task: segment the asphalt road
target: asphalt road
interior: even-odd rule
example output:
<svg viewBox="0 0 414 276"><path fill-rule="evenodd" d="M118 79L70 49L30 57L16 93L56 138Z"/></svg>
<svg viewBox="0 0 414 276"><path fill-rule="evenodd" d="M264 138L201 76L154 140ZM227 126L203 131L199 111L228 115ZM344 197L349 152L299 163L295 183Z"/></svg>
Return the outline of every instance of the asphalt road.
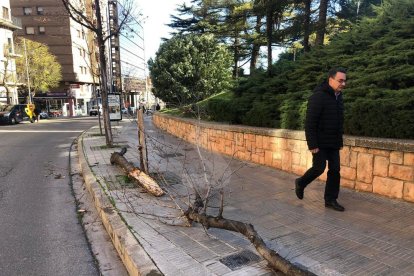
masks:
<svg viewBox="0 0 414 276"><path fill-rule="evenodd" d="M83 231L77 217L76 206L69 179L69 151L72 141L84 130L98 123L96 118L76 118L72 119L58 119L42 120L38 123L31 124L27 122L11 126L0 124L0 275L100 275L97 266L93 258Z"/></svg>

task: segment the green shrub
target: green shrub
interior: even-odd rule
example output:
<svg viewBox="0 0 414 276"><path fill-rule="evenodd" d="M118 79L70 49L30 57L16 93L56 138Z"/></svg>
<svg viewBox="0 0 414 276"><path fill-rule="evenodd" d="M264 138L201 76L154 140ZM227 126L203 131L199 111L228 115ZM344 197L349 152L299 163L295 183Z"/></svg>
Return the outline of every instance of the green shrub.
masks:
<svg viewBox="0 0 414 276"><path fill-rule="evenodd" d="M351 103L346 106L347 110L345 114L345 133L352 135L356 135L376 137L396 138L405 139L413 139L414 135L414 96L400 95L400 97L394 97L375 99L360 98ZM414 93L413 88L411 93Z"/></svg>

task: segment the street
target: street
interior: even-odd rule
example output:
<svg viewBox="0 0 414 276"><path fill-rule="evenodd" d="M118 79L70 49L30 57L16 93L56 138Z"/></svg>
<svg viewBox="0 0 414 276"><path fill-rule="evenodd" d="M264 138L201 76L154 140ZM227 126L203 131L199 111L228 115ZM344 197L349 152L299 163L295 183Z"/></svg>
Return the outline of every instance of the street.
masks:
<svg viewBox="0 0 414 276"><path fill-rule="evenodd" d="M99 275L98 269L77 216L75 200L73 195L68 171L69 167L69 150L74 139L83 131L98 123L96 118L75 118L71 119L58 119L42 120L38 123L31 124L26 122L15 125L0 125L0 236L0 275Z"/></svg>

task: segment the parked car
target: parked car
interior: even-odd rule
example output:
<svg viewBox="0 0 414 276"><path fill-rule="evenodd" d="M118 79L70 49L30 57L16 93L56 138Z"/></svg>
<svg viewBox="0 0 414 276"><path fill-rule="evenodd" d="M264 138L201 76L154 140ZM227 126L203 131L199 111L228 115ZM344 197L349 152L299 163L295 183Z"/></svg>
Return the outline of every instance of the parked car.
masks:
<svg viewBox="0 0 414 276"><path fill-rule="evenodd" d="M42 111L41 113L40 111L39 117L40 115L40 119L48 119L49 117L48 113L44 111Z"/></svg>
<svg viewBox="0 0 414 276"><path fill-rule="evenodd" d="M0 105L0 122L5 123L12 124L16 124L26 119L28 119L28 115L26 114L25 109L28 106L25 104L18 104L16 105Z"/></svg>
<svg viewBox="0 0 414 276"><path fill-rule="evenodd" d="M89 111L89 115L92 116L97 116L99 111L101 114L101 110L98 111L98 107L96 106L92 106L92 107Z"/></svg>

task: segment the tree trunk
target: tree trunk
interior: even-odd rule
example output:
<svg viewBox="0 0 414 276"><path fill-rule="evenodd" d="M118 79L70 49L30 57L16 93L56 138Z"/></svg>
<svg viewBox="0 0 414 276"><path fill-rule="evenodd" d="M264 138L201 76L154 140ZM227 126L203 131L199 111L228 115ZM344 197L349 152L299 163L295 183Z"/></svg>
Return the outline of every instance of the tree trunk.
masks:
<svg viewBox="0 0 414 276"><path fill-rule="evenodd" d="M303 40L304 52L309 52L310 48L309 42L310 30L310 25L311 7L311 0L304 0L305 8L304 17L304 38Z"/></svg>
<svg viewBox="0 0 414 276"><path fill-rule="evenodd" d="M320 0L319 13L319 17L317 25L317 31L315 43L317 45L323 45L326 28L326 19L327 15L328 1L330 0Z"/></svg>
<svg viewBox="0 0 414 276"><path fill-rule="evenodd" d="M234 53L233 60L234 58L233 78L236 79L238 78L238 72L239 72L238 68L239 50L239 40L237 32L235 32L236 35L234 41Z"/></svg>
<svg viewBox="0 0 414 276"><path fill-rule="evenodd" d="M103 112L104 125L106 142L107 146L112 147L113 145L113 140L110 120L109 116L108 99L108 91L107 66L107 62L105 52L106 54L105 47L105 42L103 38L102 17L101 15L100 2L99 0L95 0L95 4L97 21L97 38L99 49L100 72L101 82L101 92Z"/></svg>
<svg viewBox="0 0 414 276"><path fill-rule="evenodd" d="M120 153L116 152L112 153L110 160L111 164L117 164L127 173L129 177L133 178L147 191L153 195L158 197L164 195L164 192L159 186L151 177L129 163L123 155L125 154L127 148L123 148L123 149Z"/></svg>
<svg viewBox="0 0 414 276"><path fill-rule="evenodd" d="M267 72L268 76L272 76L272 60L273 62L272 54L272 50L273 30L273 18L274 18L273 14L273 10L269 7L268 7L266 19L266 27L267 47L267 56L268 54L267 61L267 67L268 65Z"/></svg>
<svg viewBox="0 0 414 276"><path fill-rule="evenodd" d="M259 56L260 46L260 42L257 41L257 37L253 42L251 58L250 67L250 74L252 74L257 67L257 61ZM256 24L255 29L256 35L260 36L260 32L261 22L262 17L261 16L257 16L256 19Z"/></svg>
<svg viewBox="0 0 414 276"><path fill-rule="evenodd" d="M137 113L138 129L138 134L139 148L140 158L141 170L148 174L149 173L148 164L148 159L146 143L145 134L144 128L143 109L139 109Z"/></svg>
<svg viewBox="0 0 414 276"><path fill-rule="evenodd" d="M187 218L191 221L195 221L202 224L206 228L212 227L237 232L245 236L255 247L257 251L262 257L268 261L270 267L276 271L280 271L288 275L315 275L312 273L304 270L298 267L286 260L277 253L271 249L267 247L265 243L255 230L253 225L244 223L243 222L226 219L219 217L214 217L203 214L200 214L193 209L189 208L186 213Z"/></svg>

